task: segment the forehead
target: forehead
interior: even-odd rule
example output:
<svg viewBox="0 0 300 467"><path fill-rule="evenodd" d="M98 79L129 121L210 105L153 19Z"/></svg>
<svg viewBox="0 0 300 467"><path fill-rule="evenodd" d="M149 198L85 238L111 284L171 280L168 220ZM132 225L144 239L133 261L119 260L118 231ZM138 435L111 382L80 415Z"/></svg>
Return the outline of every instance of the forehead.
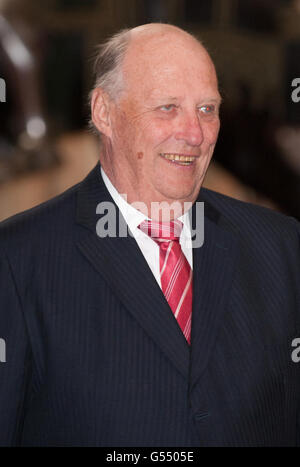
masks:
<svg viewBox="0 0 300 467"><path fill-rule="evenodd" d="M138 41L130 46L123 63L124 83L129 92L133 91L137 98L140 94L145 98L158 98L162 95L171 95L175 97L179 97L187 92L191 95L212 93L218 96L218 90L217 79L214 66L207 52L195 39L188 37L182 37L170 34L160 37L154 37L147 40Z"/></svg>

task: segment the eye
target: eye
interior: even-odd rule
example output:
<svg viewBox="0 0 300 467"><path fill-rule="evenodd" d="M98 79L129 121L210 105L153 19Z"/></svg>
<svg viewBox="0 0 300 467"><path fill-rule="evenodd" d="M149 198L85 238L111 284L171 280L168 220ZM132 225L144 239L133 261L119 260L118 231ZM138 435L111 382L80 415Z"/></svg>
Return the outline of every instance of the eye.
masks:
<svg viewBox="0 0 300 467"><path fill-rule="evenodd" d="M202 113L206 114L210 114L214 113L216 109L215 105L203 105L205 106L201 106L199 109Z"/></svg>
<svg viewBox="0 0 300 467"><path fill-rule="evenodd" d="M166 105L160 106L160 110L164 111L165 112L169 112L176 108L176 105L174 104L170 104Z"/></svg>

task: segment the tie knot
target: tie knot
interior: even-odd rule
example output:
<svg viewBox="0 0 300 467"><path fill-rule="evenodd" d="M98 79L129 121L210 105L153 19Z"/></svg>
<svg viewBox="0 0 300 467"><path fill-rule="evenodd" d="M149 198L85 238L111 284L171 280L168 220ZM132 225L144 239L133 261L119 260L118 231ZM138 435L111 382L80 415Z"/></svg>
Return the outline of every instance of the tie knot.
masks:
<svg viewBox="0 0 300 467"><path fill-rule="evenodd" d="M183 226L182 222L177 219L170 222L161 222L150 220L146 220L142 222L139 226L140 230L149 236L155 241L179 241L179 237L180 237Z"/></svg>

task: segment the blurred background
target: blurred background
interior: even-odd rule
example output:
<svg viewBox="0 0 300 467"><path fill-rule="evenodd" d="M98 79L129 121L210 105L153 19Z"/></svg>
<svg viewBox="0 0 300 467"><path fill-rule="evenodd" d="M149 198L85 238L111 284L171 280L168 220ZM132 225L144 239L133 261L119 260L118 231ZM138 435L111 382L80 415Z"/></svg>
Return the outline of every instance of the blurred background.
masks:
<svg viewBox="0 0 300 467"><path fill-rule="evenodd" d="M221 114L222 126L213 161L206 177L205 186L233 197L263 205L300 219L300 103L292 101L292 81L300 76L300 0L41 0L0 0L0 220L49 199L82 179L97 162L99 151L97 139L87 131L89 112L87 97L93 83L91 58L96 44L120 29L154 21L171 23L182 27L197 35L208 49L214 59L218 72L223 103Z"/></svg>

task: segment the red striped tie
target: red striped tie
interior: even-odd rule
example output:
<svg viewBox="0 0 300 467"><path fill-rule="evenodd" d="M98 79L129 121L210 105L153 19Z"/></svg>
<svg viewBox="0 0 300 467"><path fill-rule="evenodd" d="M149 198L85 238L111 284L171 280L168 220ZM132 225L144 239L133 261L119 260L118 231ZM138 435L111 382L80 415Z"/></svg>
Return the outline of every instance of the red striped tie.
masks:
<svg viewBox="0 0 300 467"><path fill-rule="evenodd" d="M192 270L183 252L179 243L179 239L183 225L179 220L175 220L169 223L150 221L144 221L140 224L139 228L153 239L160 246L160 274L162 290L169 305L188 343L190 344L191 328L192 302Z"/></svg>

